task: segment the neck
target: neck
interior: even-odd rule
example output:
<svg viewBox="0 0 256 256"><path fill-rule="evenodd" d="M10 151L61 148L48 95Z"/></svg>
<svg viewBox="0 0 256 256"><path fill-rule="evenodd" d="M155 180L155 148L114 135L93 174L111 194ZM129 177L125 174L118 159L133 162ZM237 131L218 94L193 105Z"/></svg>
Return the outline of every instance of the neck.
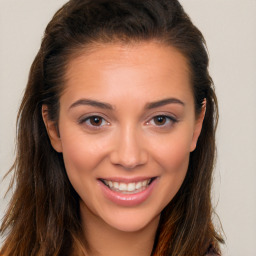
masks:
<svg viewBox="0 0 256 256"><path fill-rule="evenodd" d="M145 256L150 256L153 248L155 236L157 228L159 221L159 215L153 220L145 227L143 229L132 232L125 232L114 228L109 225L97 216L92 213L85 205L81 204L81 215L83 232L89 248L87 248L89 256L121 256L119 255L126 256L136 255Z"/></svg>

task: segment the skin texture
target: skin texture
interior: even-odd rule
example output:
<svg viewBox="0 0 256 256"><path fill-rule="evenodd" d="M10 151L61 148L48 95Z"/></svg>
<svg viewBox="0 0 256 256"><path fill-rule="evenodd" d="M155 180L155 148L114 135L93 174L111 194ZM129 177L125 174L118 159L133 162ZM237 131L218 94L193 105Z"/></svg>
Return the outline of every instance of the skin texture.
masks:
<svg viewBox="0 0 256 256"><path fill-rule="evenodd" d="M60 99L60 113L58 123L59 135L56 129L56 124L47 118L47 114L43 114L44 119L52 145L56 151L62 152L67 173L71 183L81 198L81 210L84 232L91 249L91 255L150 255L161 211L172 199L179 189L185 177L188 166L190 152L195 149L197 140L200 133L204 115L204 109L198 118L195 117L194 101L189 78L189 72L186 60L176 49L152 42L131 45L111 44L98 46L90 52L86 51L70 61L67 71L65 89ZM140 204L133 206L122 206L106 198L101 188L100 178L110 180L114 178L123 179L133 179L140 177L157 177L151 194ZM150 103L158 102L168 98L176 101L158 106ZM89 100L105 103L104 107L98 104L88 104ZM98 123L94 123L91 116L99 116ZM161 122L157 122L156 116L162 116Z"/></svg>

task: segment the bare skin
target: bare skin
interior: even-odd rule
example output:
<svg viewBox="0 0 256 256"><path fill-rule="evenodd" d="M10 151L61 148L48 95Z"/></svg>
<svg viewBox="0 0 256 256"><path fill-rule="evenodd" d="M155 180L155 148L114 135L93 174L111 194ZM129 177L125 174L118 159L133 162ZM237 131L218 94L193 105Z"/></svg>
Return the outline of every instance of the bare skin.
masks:
<svg viewBox="0 0 256 256"><path fill-rule="evenodd" d="M90 218L90 222L84 221L83 226L84 232L90 246L91 246L89 250L88 255L97 256L129 256L134 255L149 256L152 250L155 237L155 233L159 222L159 217L158 217L143 229L133 232L124 232L116 229L105 223L102 223L102 220L98 218L94 214L83 209L83 203L81 206L81 211L85 213L83 216L85 220Z"/></svg>
<svg viewBox="0 0 256 256"><path fill-rule="evenodd" d="M55 150L63 154L66 170L71 183L81 198L80 204L82 223L84 234L90 248L89 256L129 256L133 255L150 256L161 212L177 193L185 177L188 166L190 153L194 150L201 130L205 108L198 117L195 116L194 101L190 83L188 68L185 57L175 49L152 42L148 42L135 45L126 45L112 44L100 46L71 60L67 71L65 89L60 99L60 114L58 123L59 135L56 129L56 125L47 119L47 114L43 114L44 119L52 145ZM115 182L118 187L112 187Z"/></svg>

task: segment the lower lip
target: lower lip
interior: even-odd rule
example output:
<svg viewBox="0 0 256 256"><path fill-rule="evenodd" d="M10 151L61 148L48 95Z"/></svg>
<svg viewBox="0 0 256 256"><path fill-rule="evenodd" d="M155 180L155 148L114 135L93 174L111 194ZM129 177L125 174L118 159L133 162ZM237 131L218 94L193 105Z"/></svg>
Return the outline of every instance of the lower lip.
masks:
<svg viewBox="0 0 256 256"><path fill-rule="evenodd" d="M136 206L142 203L148 199L152 192L156 184L158 179L157 178L152 181L152 182L146 189L138 193L132 194L123 194L119 192L113 191L108 187L105 185L100 181L98 181L98 182L105 197L114 203L121 206L127 206L129 207Z"/></svg>

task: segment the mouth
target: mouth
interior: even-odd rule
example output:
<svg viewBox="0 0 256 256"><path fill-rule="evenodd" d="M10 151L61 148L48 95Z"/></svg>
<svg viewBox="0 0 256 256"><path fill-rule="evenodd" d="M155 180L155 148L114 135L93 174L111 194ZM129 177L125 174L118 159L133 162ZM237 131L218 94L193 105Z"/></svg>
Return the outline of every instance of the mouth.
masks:
<svg viewBox="0 0 256 256"><path fill-rule="evenodd" d="M115 181L113 180L99 179L104 185L108 187L111 191L116 192L123 194L136 194L141 192L147 189L147 187L157 178L155 177L151 178L150 178L134 182Z"/></svg>

